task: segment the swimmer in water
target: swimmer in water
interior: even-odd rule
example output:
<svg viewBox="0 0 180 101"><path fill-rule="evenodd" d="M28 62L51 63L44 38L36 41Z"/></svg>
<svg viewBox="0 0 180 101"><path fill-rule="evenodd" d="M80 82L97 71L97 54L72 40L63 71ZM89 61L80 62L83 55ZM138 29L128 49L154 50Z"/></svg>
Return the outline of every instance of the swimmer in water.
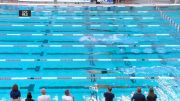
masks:
<svg viewBox="0 0 180 101"><path fill-rule="evenodd" d="M84 36L80 38L79 41L86 41L95 42L99 41L97 39L91 36Z"/></svg>
<svg viewBox="0 0 180 101"><path fill-rule="evenodd" d="M117 73L117 72L105 70L88 70L88 73L93 74L104 74Z"/></svg>
<svg viewBox="0 0 180 101"><path fill-rule="evenodd" d="M116 71L117 70L122 73L125 73L132 77L135 77L135 74L134 67L128 69L128 70L118 67L116 67ZM130 81L134 84L136 81L137 80L131 79Z"/></svg>

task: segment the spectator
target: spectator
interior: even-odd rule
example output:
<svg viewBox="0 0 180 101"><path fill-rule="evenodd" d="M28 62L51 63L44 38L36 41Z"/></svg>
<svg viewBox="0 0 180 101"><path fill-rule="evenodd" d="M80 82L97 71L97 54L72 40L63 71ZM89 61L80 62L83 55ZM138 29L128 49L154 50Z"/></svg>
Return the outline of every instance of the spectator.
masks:
<svg viewBox="0 0 180 101"><path fill-rule="evenodd" d="M50 96L48 95L46 95L46 89L44 88L41 89L41 94L43 95L39 96L38 97L38 101L50 101Z"/></svg>
<svg viewBox="0 0 180 101"><path fill-rule="evenodd" d="M62 100L65 101L74 101L74 97L71 95L69 90L65 90L65 95L62 96Z"/></svg>
<svg viewBox="0 0 180 101"><path fill-rule="evenodd" d="M113 0L113 4L117 3L116 2L116 0Z"/></svg>
<svg viewBox="0 0 180 101"><path fill-rule="evenodd" d="M141 88L137 88L137 92L135 93L131 99L131 101L146 101L145 97L141 92Z"/></svg>
<svg viewBox="0 0 180 101"><path fill-rule="evenodd" d="M116 0L116 4L119 4L120 2L120 0Z"/></svg>
<svg viewBox="0 0 180 101"><path fill-rule="evenodd" d="M21 98L21 94L19 90L18 89L18 85L16 84L14 84L12 88L12 91L10 92L10 96L12 100L13 101L21 101L20 96Z"/></svg>
<svg viewBox="0 0 180 101"><path fill-rule="evenodd" d="M27 97L25 100L26 101L34 101L32 98L31 92L28 92Z"/></svg>
<svg viewBox="0 0 180 101"><path fill-rule="evenodd" d="M114 95L112 92L112 87L108 87L108 92L104 93L105 101L113 101Z"/></svg>
<svg viewBox="0 0 180 101"><path fill-rule="evenodd" d="M156 101L157 97L157 96L154 92L153 88L150 88L149 91L149 93L147 97L147 101Z"/></svg>

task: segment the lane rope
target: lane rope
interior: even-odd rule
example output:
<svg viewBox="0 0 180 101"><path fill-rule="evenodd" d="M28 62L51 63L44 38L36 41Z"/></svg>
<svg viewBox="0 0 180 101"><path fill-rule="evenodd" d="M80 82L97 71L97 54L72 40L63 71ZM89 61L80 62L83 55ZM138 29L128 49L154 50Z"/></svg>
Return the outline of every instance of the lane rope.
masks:
<svg viewBox="0 0 180 101"><path fill-rule="evenodd" d="M180 61L180 58L166 58L162 59L158 58L138 58L140 59L135 58L127 59L121 58L105 59L100 58L96 59L90 59L76 58L77 59L71 58L65 58L61 59L57 58L52 58L50 59L0 59L0 62L81 62L92 61L103 62L116 61L120 62L118 61L130 61L135 62L140 61L144 62L149 61L149 62L151 61L156 62L160 61L175 62Z"/></svg>
<svg viewBox="0 0 180 101"><path fill-rule="evenodd" d="M130 77L126 76L128 77L120 76L122 77L4 77L6 78L2 77L1 76L0 81L5 80L84 80L93 79L108 80L114 80L118 79L123 80L136 79L143 80L148 79L152 80L150 79L157 80L180 80L180 77L168 77L164 76L150 77L151 76L147 77Z"/></svg>

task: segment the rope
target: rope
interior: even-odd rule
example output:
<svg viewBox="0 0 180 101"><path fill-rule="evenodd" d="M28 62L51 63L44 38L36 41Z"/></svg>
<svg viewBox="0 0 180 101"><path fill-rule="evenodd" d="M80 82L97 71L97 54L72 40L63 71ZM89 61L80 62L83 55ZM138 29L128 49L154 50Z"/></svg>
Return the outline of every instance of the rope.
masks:
<svg viewBox="0 0 180 101"><path fill-rule="evenodd" d="M159 11L162 18L168 21L170 25L175 27L178 32L180 31L180 25L176 23L173 19L165 14L164 11L163 11L157 6L155 6L157 11Z"/></svg>
<svg viewBox="0 0 180 101"><path fill-rule="evenodd" d="M151 76L143 77L135 77L123 76L119 77L121 76L112 77L108 76L109 77L2 77L1 76L0 81L7 80L84 80L95 79L93 78L100 80L131 80L129 79L136 80L147 80L145 79L150 80L161 80L159 79L166 80L180 80L180 77L171 77L161 76L153 77L155 76L149 77Z"/></svg>

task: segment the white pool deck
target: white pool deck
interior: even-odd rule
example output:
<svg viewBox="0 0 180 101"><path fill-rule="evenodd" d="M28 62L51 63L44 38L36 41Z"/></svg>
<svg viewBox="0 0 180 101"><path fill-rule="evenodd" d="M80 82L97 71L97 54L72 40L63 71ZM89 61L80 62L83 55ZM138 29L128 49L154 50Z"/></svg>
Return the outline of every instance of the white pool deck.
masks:
<svg viewBox="0 0 180 101"><path fill-rule="evenodd" d="M129 1L125 3L126 2L122 2L118 4L111 4L103 3L99 4L91 3L77 3L79 4L75 3L61 3L45 2L13 2L12 1L17 1L19 0L9 0L9 1L11 1L11 2L8 2L7 3L8 0L6 0L4 1L7 1L5 2L3 1L5 0L1 0L0 1L0 5L50 5L54 6L52 5L57 6L140 6L138 7L145 6L180 6L180 0L176 0L179 2L177 3L178 2L174 3L173 1L175 0L129 0Z"/></svg>
<svg viewBox="0 0 180 101"><path fill-rule="evenodd" d="M80 4L66 3L52 4L54 3L48 4L50 3L31 3L27 2L29 3L25 2L27 3L0 3L0 5L29 5L30 6L37 5L52 6L74 6L78 7L83 6L89 6L93 7L100 6L108 7L115 6L119 7L132 6L137 7L152 6L180 6L180 4L167 4L163 3L151 4Z"/></svg>
<svg viewBox="0 0 180 101"><path fill-rule="evenodd" d="M112 4L115 5L130 4L180 4L180 0L128 0L128 2L124 2L124 0L123 0L119 3L121 4ZM12 2L17 3L28 3L29 5L29 1L32 1L30 0L0 0L0 3L14 3ZM43 4L52 3L54 2L43 2L43 0L39 1L41 0L38 1L34 0L37 1L30 4L38 4L36 3L41 4L39 3ZM91 4L87 3L89 5L93 5L93 4L98 5L112 5L110 4L99 4L91 3ZM57 3L60 4L67 4L67 3L61 2ZM78 4L75 5L81 5L82 3ZM69 4L75 4L73 3L68 3ZM57 0L53 0L51 1L55 1ZM23 1L28 1L26 2ZM65 1L67 0L63 0ZM21 2L22 1L24 2Z"/></svg>

